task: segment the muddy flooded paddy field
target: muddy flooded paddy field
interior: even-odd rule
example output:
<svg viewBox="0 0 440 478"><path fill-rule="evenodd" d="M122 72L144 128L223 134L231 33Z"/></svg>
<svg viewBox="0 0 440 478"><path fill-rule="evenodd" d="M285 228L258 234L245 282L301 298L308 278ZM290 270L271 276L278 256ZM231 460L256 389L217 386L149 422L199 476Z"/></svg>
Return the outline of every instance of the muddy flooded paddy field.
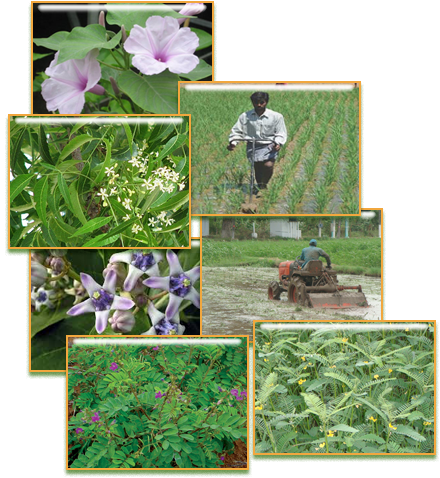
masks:
<svg viewBox="0 0 440 478"><path fill-rule="evenodd" d="M202 334L249 335L252 341L253 320L381 320L381 278L354 275L338 274L339 284L349 286L361 285L369 306L368 308L332 309L314 309L293 305L287 301L287 293L282 293L280 301L268 301L267 290L269 282L278 279L278 270L274 268L234 267L203 267L202 278Z"/></svg>

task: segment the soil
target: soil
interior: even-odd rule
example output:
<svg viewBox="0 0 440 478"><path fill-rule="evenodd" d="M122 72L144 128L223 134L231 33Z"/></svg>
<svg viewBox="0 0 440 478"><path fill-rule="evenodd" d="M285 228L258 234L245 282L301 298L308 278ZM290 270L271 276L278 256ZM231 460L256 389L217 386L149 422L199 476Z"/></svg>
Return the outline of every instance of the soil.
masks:
<svg viewBox="0 0 440 478"><path fill-rule="evenodd" d="M231 455L227 454L223 455L225 458L223 464L221 468L247 468L247 446L241 439L234 442L234 451Z"/></svg>
<svg viewBox="0 0 440 478"><path fill-rule="evenodd" d="M339 284L349 286L360 284L369 304L369 308L327 309L314 309L296 306L288 302L286 293L282 294L280 301L269 301L267 293L268 284L279 276L277 269L271 268L241 267L204 267L203 268L203 283L202 334L213 335L233 335L248 334L252 341L253 325L253 320L323 320L336 319L381 320L381 279L374 277L338 274Z"/></svg>

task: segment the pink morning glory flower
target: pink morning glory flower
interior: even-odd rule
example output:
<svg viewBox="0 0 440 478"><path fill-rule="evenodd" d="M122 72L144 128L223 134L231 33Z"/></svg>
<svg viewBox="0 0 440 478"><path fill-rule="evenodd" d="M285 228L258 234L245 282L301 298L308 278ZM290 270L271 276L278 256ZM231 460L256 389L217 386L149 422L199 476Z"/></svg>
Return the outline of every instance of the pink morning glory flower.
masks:
<svg viewBox="0 0 440 478"><path fill-rule="evenodd" d="M110 369L113 371L114 371L118 369L118 365L114 362L110 365Z"/></svg>
<svg viewBox="0 0 440 478"><path fill-rule="evenodd" d="M165 314L157 310L151 301L148 307L148 314L152 323L152 327L146 332L141 335L183 335L186 326L180 325L180 319L178 311L176 313L173 318L167 319Z"/></svg>
<svg viewBox="0 0 440 478"><path fill-rule="evenodd" d="M193 54L199 44L198 36L188 28L181 28L177 19L170 17L150 16L146 22L145 29L138 25L134 25L127 40L124 42L124 49L129 53L134 54L132 61L133 66L139 69L144 75L153 75L161 73L168 68L171 72L176 74L187 73L191 71L198 65L199 61L198 57Z"/></svg>
<svg viewBox="0 0 440 478"><path fill-rule="evenodd" d="M140 251L127 251L119 253L113 254L110 259L110 264L121 262L125 263L129 265L129 271L124 283L124 291L131 291L135 286L138 279L144 274L151 276L160 275L158 264L163 259L163 255L160 253L155 251L148 253Z"/></svg>
<svg viewBox="0 0 440 478"><path fill-rule="evenodd" d="M188 3L190 4L185 4L185 6L181 9L179 13L182 15L189 16L194 16L202 12L206 9L205 5L202 3ZM183 18L179 18L181 19L178 19L179 24L181 24L187 19Z"/></svg>
<svg viewBox="0 0 440 478"><path fill-rule="evenodd" d="M165 277L152 277L142 282L147 286L153 288L166 290L170 292L169 297L169 303L165 312L166 317L169 321L175 316L183 299L190 300L196 307L200 308L200 296L193 285L200 277L200 267L198 266L188 271L184 272L181 266L177 255L173 251L168 250L166 255L170 269L170 275Z"/></svg>
<svg viewBox="0 0 440 478"><path fill-rule="evenodd" d="M109 316L111 310L129 310L135 305L133 301L129 299L121 297L115 295L117 276L114 271L110 271L106 276L104 284L101 287L90 275L82 273L80 275L82 283L89 295L89 299L76 305L66 312L69 315L74 316L86 313L95 312L96 320L95 328L99 334L105 330Z"/></svg>
<svg viewBox="0 0 440 478"><path fill-rule="evenodd" d="M85 93L89 91L100 95L104 94L104 88L97 84L101 77L101 69L97 59L99 51L97 48L89 52L85 58L77 60L75 59L69 60L57 65L59 52L55 53L55 57L45 72L50 78L46 79L42 84L42 95L47 104L47 109L54 112L58 110L60 114L80 114L85 104Z"/></svg>

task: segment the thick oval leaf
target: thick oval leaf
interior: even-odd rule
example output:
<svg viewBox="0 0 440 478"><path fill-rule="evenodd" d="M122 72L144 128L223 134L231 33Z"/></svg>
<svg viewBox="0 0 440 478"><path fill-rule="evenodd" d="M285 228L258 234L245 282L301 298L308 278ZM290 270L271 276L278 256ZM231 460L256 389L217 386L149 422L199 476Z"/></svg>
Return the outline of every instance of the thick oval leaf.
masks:
<svg viewBox="0 0 440 478"><path fill-rule="evenodd" d="M133 9L121 10L116 8L110 3L106 5L106 7L108 12L106 18L107 23L114 25L124 26L127 31L131 30L135 24L144 28L148 18L152 16L170 16L176 18L185 18L185 17L166 5L158 5L158 10L149 10L141 9L137 10Z"/></svg>
<svg viewBox="0 0 440 478"><path fill-rule="evenodd" d="M85 57L87 53L96 48L101 49L112 49L117 46L121 38L121 30L111 39L107 41L107 33L105 28L98 24L92 24L85 27L75 27L66 38L61 45L58 61L59 64L71 59L81 59Z"/></svg>
<svg viewBox="0 0 440 478"><path fill-rule="evenodd" d="M161 114L178 113L178 76L167 71L157 75L147 76L141 76L132 71L126 71L121 74L118 79L118 85L136 104L148 112Z"/></svg>
<svg viewBox="0 0 440 478"><path fill-rule="evenodd" d="M199 29L191 27L191 31L193 31L198 36L199 40L199 45L195 51L200 50L211 46L212 44L212 37L209 33Z"/></svg>
<svg viewBox="0 0 440 478"><path fill-rule="evenodd" d="M24 174L17 176L10 184L10 200L11 202L19 195L35 176L31 174Z"/></svg>
<svg viewBox="0 0 440 478"><path fill-rule="evenodd" d="M59 51L62 44L69 34L70 33L65 31L61 31L54 34L47 38L34 38L33 41L37 46L41 46L49 49Z"/></svg>
<svg viewBox="0 0 440 478"><path fill-rule="evenodd" d="M90 220L85 226L84 226L75 231L71 236L72 237L77 237L94 231L109 223L112 219L111 217L101 217Z"/></svg>

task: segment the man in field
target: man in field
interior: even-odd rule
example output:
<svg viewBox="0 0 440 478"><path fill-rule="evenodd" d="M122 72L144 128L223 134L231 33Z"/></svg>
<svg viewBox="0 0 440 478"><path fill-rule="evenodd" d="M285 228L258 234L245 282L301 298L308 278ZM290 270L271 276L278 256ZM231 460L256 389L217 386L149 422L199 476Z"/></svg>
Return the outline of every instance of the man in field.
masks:
<svg viewBox="0 0 440 478"><path fill-rule="evenodd" d="M254 92L250 98L254 107L255 108L240 115L237 122L233 127L229 136L229 144L226 148L230 151L234 151L239 139L253 138L263 141L272 141L272 144L255 144L255 154L254 165L256 181L259 189L265 189L272 176L275 161L281 148L285 143L287 139L287 133L284 121L283 115L266 108L269 98L268 92ZM253 151L251 142L247 142L247 156L248 160L252 161ZM259 191L254 191L255 194Z"/></svg>
<svg viewBox="0 0 440 478"><path fill-rule="evenodd" d="M327 268L331 268L331 263L330 256L321 249L317 247L317 241L313 238L309 243L309 247L302 249L302 254L301 252L300 260L305 261L302 265L303 270L307 263L312 260L318 260L321 256L325 258L327 262Z"/></svg>

